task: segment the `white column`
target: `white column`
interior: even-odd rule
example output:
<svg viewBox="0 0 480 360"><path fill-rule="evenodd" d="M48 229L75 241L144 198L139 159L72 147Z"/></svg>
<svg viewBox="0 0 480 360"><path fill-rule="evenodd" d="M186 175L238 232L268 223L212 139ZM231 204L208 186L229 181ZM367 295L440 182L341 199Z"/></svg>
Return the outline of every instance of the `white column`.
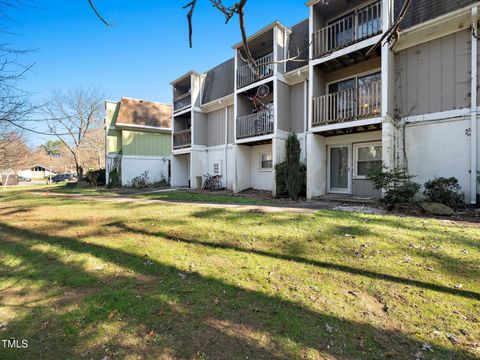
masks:
<svg viewBox="0 0 480 360"><path fill-rule="evenodd" d="M394 53L389 49L389 45L387 42L381 49L382 92L382 115L383 119L382 128L382 142L383 162L386 167L391 168L395 166L394 162L395 156L395 127L393 119L394 109L393 99L394 99L395 74ZM388 29L392 23L392 17L393 7L392 0L383 0L383 20L382 24L384 32Z"/></svg>
<svg viewBox="0 0 480 360"><path fill-rule="evenodd" d="M478 18L478 10L477 6L473 6L471 14L472 20L472 29L471 42L472 46L471 57L471 123L470 127L471 129L471 154L470 158L471 162L470 167L471 171L470 188L470 202L472 205L476 204L477 186L477 148L478 144L477 123L477 83L478 63L477 65L478 44L477 40L478 34L477 28Z"/></svg>
<svg viewBox="0 0 480 360"><path fill-rule="evenodd" d="M311 199L316 196L325 195L327 191L327 158L325 141L324 137L310 133L306 133L307 141L307 151L309 155L307 157L307 199Z"/></svg>
<svg viewBox="0 0 480 360"><path fill-rule="evenodd" d="M272 160L274 166L279 163L285 161L286 155L286 150L285 148L286 144L286 140L280 139L275 137L272 141ZM273 187L272 194L275 198L276 194L276 181L275 174L274 172L273 181Z"/></svg>

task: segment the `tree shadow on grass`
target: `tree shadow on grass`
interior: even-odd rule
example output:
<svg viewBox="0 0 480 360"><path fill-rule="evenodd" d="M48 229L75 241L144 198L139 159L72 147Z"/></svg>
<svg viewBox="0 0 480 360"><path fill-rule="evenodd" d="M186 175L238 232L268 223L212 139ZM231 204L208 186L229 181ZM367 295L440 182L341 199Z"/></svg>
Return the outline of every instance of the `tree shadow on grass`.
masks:
<svg viewBox="0 0 480 360"><path fill-rule="evenodd" d="M140 233L147 236L159 237L167 240L203 246L210 248L214 248L238 251L278 259L297 262L303 264L310 265L322 268L339 271L345 273L362 276L374 279L406 285L413 286L452 295L480 300L480 293L466 290L452 288L437 284L430 283L419 280L404 278L397 276L375 272L354 267L311 259L289 254L278 253L249 248L227 243L212 243L207 240L203 240L181 237L175 234L172 235L165 231L160 231L150 232L146 230L135 228L121 222L115 222L106 225L111 226L119 227L125 231L133 233Z"/></svg>
<svg viewBox="0 0 480 360"><path fill-rule="evenodd" d="M112 357L124 357L128 355L156 358L163 356L178 358L205 358L220 359L246 357L257 359L288 359L306 356L309 351L318 351L317 355L338 358L380 358L411 359L422 347L422 343L413 339L396 329L387 329L347 320L312 310L287 300L225 283L215 278L181 270L150 258L150 266L145 266L145 257L120 250L82 241L71 237L51 236L41 232L23 229L0 223L0 240L4 252L17 257L35 272L23 272L22 267L10 266L10 270L2 269L2 275L12 278L43 281L43 288L48 289L55 273L62 272L91 279L97 276L72 263L31 248L31 244L47 244L78 255L90 255L132 271L135 278L121 276L110 281L80 284L82 289L95 288L96 292L88 293L78 301L68 299L30 308L27 314L8 323L4 337L26 338L31 340L29 348L24 350L8 350L4 358L49 358L78 357L81 352L90 351L88 357L98 357L106 352L105 347L89 345L92 341L107 338L105 326L112 326L114 330L105 346L113 353ZM467 358L473 354L432 345L434 357ZM77 283L67 279L59 285L64 292L78 291ZM129 341L133 336L138 342Z"/></svg>

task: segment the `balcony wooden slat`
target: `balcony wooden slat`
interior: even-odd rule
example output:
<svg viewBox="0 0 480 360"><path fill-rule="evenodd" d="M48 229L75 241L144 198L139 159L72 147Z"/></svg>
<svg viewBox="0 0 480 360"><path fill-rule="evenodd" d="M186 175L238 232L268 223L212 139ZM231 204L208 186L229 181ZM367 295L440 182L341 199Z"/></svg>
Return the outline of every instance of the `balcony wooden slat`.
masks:
<svg viewBox="0 0 480 360"><path fill-rule="evenodd" d="M239 117L238 116L236 124L237 128L237 132L236 136L238 140L239 139L265 135L272 134L274 130L274 122L273 111L266 110L257 113Z"/></svg>
<svg viewBox="0 0 480 360"><path fill-rule="evenodd" d="M177 112L187 108L190 106L191 106L191 94L190 92L180 96L175 99L174 100L174 112Z"/></svg>
<svg viewBox="0 0 480 360"><path fill-rule="evenodd" d="M241 66L237 70L237 88L241 88L268 77L273 76L273 72L274 64L273 66L274 57L273 52L272 52L256 60L257 67L254 72L249 64Z"/></svg>
<svg viewBox="0 0 480 360"><path fill-rule="evenodd" d="M338 123L376 116L380 115L381 107L381 81L377 81L364 86L348 89L314 98L312 107L313 113L312 126L320 126L334 123Z"/></svg>
<svg viewBox="0 0 480 360"><path fill-rule="evenodd" d="M350 15L332 23L318 30L313 33L313 54L315 58L320 57L361 40L371 37L380 33L382 29L381 12L381 0L363 8L355 10L355 12ZM351 38L348 40L347 31L350 27L352 29ZM339 41L338 34L342 34Z"/></svg>
<svg viewBox="0 0 480 360"><path fill-rule="evenodd" d="M174 132L173 137L173 148L176 149L188 148L191 147L191 129L185 129L187 130L183 130Z"/></svg>

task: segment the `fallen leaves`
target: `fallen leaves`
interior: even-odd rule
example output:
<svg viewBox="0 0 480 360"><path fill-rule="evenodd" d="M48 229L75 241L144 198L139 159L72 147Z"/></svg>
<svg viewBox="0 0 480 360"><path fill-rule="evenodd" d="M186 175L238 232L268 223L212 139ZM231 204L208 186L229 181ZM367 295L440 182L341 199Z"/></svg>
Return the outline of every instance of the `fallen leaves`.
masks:
<svg viewBox="0 0 480 360"><path fill-rule="evenodd" d="M460 343L459 339L454 335L450 333L446 333L447 340L448 338L453 344L457 344Z"/></svg>

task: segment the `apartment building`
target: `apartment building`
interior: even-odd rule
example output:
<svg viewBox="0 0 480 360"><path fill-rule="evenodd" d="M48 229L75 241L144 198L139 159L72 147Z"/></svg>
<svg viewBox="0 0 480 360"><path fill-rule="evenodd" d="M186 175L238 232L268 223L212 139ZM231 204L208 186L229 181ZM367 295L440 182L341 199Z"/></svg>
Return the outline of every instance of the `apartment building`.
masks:
<svg viewBox="0 0 480 360"><path fill-rule="evenodd" d="M108 184L110 170L119 163L121 178L121 185L130 186L134 178L147 175L149 184L170 179L172 109L170 105L123 97L119 102L105 101L105 125L106 175Z"/></svg>
<svg viewBox="0 0 480 360"><path fill-rule="evenodd" d="M196 188L195 177L209 173L222 174L227 187L237 192L250 188L275 191L274 165L285 158L284 145L289 133L296 132L302 145L302 159L307 165L307 197L312 198L332 194L363 197L381 197L365 178L370 168L380 166L406 166L420 184L439 176L456 176L469 202L476 203L478 160L480 156L478 117L478 1L464 0L417 0L412 2L402 21L394 44L383 44L372 50L400 15L405 0L343 0L331 1L311 0L306 3L309 18L289 28L276 21L248 37L249 48L258 65L255 71L246 63L242 42L233 46L233 59L205 73L192 72L173 82L174 92L174 141L172 170L177 184ZM189 146L180 147L182 135ZM188 99L189 107L181 106L183 99Z"/></svg>
<svg viewBox="0 0 480 360"><path fill-rule="evenodd" d="M291 63L285 61L289 45L292 49L308 47L308 19L289 29L277 21L270 24L248 38L249 48L259 65L257 69L252 69L246 62L242 42L233 46L234 54L233 58L204 73L192 71L173 81L173 110L172 186L198 187L197 179L207 174L221 175L223 186L236 192L251 188L275 192L274 164L284 159L285 140L290 132L296 132L304 145L307 125L307 96L308 54L305 50L302 55L304 60ZM305 161L305 151L302 155Z"/></svg>

